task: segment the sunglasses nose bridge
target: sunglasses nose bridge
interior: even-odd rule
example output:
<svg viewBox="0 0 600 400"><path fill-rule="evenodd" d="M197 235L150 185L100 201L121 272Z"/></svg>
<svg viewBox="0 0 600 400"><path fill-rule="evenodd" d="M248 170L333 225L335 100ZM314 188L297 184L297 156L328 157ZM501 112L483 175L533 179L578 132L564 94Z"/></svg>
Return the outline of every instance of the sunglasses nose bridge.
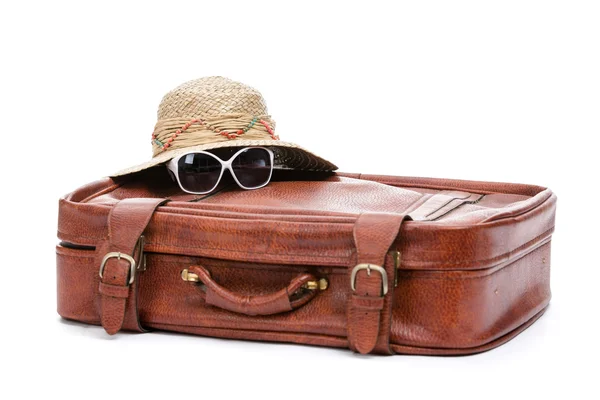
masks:
<svg viewBox="0 0 600 400"><path fill-rule="evenodd" d="M233 158L234 160L235 156L225 161L221 160L221 163L223 171L228 170L231 175L234 176L235 176L232 166Z"/></svg>

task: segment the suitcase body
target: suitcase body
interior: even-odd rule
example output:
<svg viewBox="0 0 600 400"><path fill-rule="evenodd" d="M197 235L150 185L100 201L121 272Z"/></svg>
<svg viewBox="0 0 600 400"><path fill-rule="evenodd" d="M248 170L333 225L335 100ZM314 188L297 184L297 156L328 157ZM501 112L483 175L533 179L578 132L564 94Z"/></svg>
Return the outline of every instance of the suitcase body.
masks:
<svg viewBox="0 0 600 400"><path fill-rule="evenodd" d="M227 338L287 342L347 348L363 353L449 355L474 353L493 348L511 339L541 316L550 301L550 246L557 198L549 189L530 185L337 173L324 174L281 171L267 187L250 192L228 187L209 196L184 195L170 180L164 168L152 168L142 173L90 183L59 200L57 261L58 313L64 318L104 326L107 332L161 330Z"/></svg>

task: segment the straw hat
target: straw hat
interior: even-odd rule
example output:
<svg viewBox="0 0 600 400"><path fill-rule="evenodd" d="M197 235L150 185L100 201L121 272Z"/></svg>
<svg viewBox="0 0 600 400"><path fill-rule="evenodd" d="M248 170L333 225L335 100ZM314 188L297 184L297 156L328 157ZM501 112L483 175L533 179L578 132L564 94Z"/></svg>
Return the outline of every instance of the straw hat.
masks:
<svg viewBox="0 0 600 400"><path fill-rule="evenodd" d="M148 162L119 171L111 176L116 177L144 170L165 162L185 152L199 150L207 150L225 147L267 146L274 152L274 168L325 171L337 170L335 165L293 143L280 140L275 133L275 123L268 114L266 104L260 93L253 88L223 77L206 77L184 83L166 94L159 105L157 122L151 137L153 158Z"/></svg>

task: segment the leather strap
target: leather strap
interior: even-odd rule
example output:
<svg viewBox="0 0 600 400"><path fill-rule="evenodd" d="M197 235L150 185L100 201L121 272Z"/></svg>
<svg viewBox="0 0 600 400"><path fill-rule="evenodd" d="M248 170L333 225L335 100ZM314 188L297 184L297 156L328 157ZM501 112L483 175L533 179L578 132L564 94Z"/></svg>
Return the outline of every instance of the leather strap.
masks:
<svg viewBox="0 0 600 400"><path fill-rule="evenodd" d="M410 212L411 219L415 221L432 221L439 218L464 204L473 204L478 202L485 195L466 192L456 191L440 191L430 197L416 209Z"/></svg>
<svg viewBox="0 0 600 400"><path fill-rule="evenodd" d="M366 354L374 351L383 354L393 354L389 342L395 271L395 266L391 257L386 261L386 255L398 235L402 222L408 217L404 214L378 213L364 213L358 216L353 232L356 249L356 264L350 266L348 272L349 282L352 286L352 275L355 271L354 284L355 289L352 293L348 302L347 319L347 326L349 343L351 350ZM382 267L384 271L380 271L378 267Z"/></svg>
<svg viewBox="0 0 600 400"><path fill-rule="evenodd" d="M136 266L131 277L132 267L131 263L126 256L136 257L135 253L142 254L143 249L136 248L143 232L146 228L156 208L168 200L165 199L141 198L123 199L115 204L108 217L108 236L98 247L96 253L97 265L100 267L104 258L110 253L114 253L112 257L106 259L101 270L101 278L99 283L101 324L108 334L114 334L123 329L141 332L145 331L140 324L137 306L138 271L144 260L136 259Z"/></svg>

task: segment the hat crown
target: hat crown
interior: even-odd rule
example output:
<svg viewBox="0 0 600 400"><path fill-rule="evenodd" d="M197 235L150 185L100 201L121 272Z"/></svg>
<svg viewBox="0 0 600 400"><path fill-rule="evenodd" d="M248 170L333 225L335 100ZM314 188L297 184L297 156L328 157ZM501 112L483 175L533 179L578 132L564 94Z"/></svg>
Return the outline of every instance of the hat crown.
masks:
<svg viewBox="0 0 600 400"><path fill-rule="evenodd" d="M169 92L162 98L158 111L158 120L152 133L151 139L153 156L152 160L117 172L113 177L139 172L166 162L178 156L195 151L207 151L218 148L259 146L271 148L274 156L273 164L275 168L321 171L332 171L337 168L334 164L317 156L294 143L282 141L275 133L275 123L268 114L266 103L259 91L249 86L221 76L201 78L183 83Z"/></svg>
<svg viewBox="0 0 600 400"><path fill-rule="evenodd" d="M255 116L268 115L266 103L259 91L249 86L221 76L212 77L206 77L186 82L167 93L163 98L159 106L158 115L159 120L170 118L197 118L227 114L245 114Z"/></svg>

